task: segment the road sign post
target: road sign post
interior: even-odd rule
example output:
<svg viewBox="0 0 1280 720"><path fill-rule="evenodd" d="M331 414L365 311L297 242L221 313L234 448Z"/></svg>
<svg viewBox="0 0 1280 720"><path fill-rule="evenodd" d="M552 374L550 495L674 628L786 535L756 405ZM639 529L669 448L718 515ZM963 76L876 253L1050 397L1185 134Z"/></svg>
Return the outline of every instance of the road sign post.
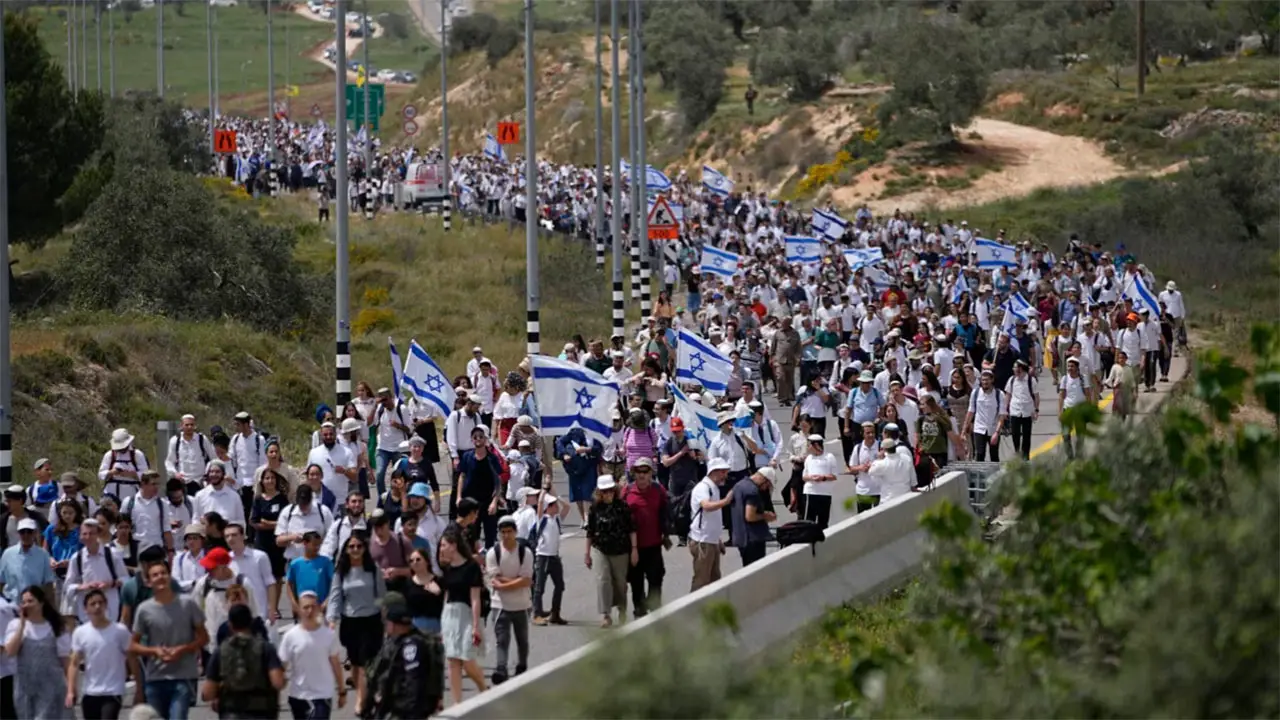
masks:
<svg viewBox="0 0 1280 720"><path fill-rule="evenodd" d="M413 136L418 132L419 128L416 122L412 120L406 120L403 124L403 130L406 136Z"/></svg>
<svg viewBox="0 0 1280 720"><path fill-rule="evenodd" d="M498 125L497 139L500 145L509 145L518 144L520 140L520 136L519 123L513 122L499 122Z"/></svg>

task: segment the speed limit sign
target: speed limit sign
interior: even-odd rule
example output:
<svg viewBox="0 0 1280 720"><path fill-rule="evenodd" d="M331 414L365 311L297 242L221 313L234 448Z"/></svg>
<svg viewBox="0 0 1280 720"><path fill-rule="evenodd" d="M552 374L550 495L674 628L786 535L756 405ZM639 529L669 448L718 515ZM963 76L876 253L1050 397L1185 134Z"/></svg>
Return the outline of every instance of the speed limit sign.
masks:
<svg viewBox="0 0 1280 720"><path fill-rule="evenodd" d="M406 120L403 125L403 130L406 135L411 136L416 134L419 129L418 125L412 120Z"/></svg>
<svg viewBox="0 0 1280 720"><path fill-rule="evenodd" d="M416 117L417 111L415 106L411 105L405 105L402 110L402 117L407 121L412 121Z"/></svg>

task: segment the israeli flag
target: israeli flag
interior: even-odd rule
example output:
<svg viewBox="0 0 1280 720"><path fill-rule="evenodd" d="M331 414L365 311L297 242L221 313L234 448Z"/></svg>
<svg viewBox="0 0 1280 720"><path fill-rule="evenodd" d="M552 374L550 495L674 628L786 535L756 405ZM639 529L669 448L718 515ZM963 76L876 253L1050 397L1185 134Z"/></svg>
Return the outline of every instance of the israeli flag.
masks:
<svg viewBox="0 0 1280 720"><path fill-rule="evenodd" d="M858 248L844 250L843 254L853 273L854 272L884 262L885 260L882 247Z"/></svg>
<svg viewBox="0 0 1280 720"><path fill-rule="evenodd" d="M876 291L881 291L889 289L896 281L889 273L879 266L868 266L864 268L864 275Z"/></svg>
<svg viewBox="0 0 1280 720"><path fill-rule="evenodd" d="M660 170L651 166L646 166L646 172L645 179L647 192L668 192L672 187L672 181Z"/></svg>
<svg viewBox="0 0 1280 720"><path fill-rule="evenodd" d="M1160 313L1158 302L1140 275L1134 273L1131 280L1122 291L1122 298L1131 300L1137 310L1146 309L1151 313L1152 318L1158 318Z"/></svg>
<svg viewBox="0 0 1280 720"><path fill-rule="evenodd" d="M691 384L697 384L714 394L721 395L725 393L728 381L733 368L731 360L723 355L710 343L689 330L680 327L677 336L678 351L676 377L681 381Z"/></svg>
<svg viewBox="0 0 1280 720"><path fill-rule="evenodd" d="M419 401L434 406L445 418L453 411L456 397L451 380L416 341L412 339L408 359L404 365L400 385Z"/></svg>
<svg viewBox="0 0 1280 720"><path fill-rule="evenodd" d="M322 119L317 125L313 126L308 135L306 142L309 149L314 150L322 148L324 139L325 125Z"/></svg>
<svg viewBox="0 0 1280 720"><path fill-rule="evenodd" d="M1017 268L1016 251L1014 247L1001 244L992 240L977 237L974 242L974 246L977 257L977 267L982 268L1004 267Z"/></svg>
<svg viewBox="0 0 1280 720"><path fill-rule="evenodd" d="M734 188L734 182L708 165L704 165L702 171L702 183L704 188L714 194L722 196L726 196L733 192Z"/></svg>
<svg viewBox="0 0 1280 720"><path fill-rule="evenodd" d="M803 236L785 236L786 250L785 262L790 263L816 263L821 261L823 248L821 241L816 238Z"/></svg>
<svg viewBox="0 0 1280 720"><path fill-rule="evenodd" d="M955 304L960 303L962 294L967 293L973 294L966 278L965 274L961 271L952 289L950 303Z"/></svg>
<svg viewBox="0 0 1280 720"><path fill-rule="evenodd" d="M618 385L574 362L534 354L530 359L534 386L541 415L540 435L549 436L562 435L575 426L583 429L588 439L607 441L612 433L612 413L619 401Z"/></svg>
<svg viewBox="0 0 1280 720"><path fill-rule="evenodd" d="M391 364L393 375L393 384L395 395L398 400L401 396L402 374L403 363L392 338L388 337Z"/></svg>
<svg viewBox="0 0 1280 720"><path fill-rule="evenodd" d="M812 231L816 234L823 235L832 240L838 240L842 238L849 223L834 212L825 211L815 208L812 214Z"/></svg>
<svg viewBox="0 0 1280 720"><path fill-rule="evenodd" d="M1020 344L1015 335L1014 330L1018 322L1029 322L1033 310L1030 303L1018 293L1008 299L999 306L1004 312L1001 324L1001 331L1009 337L1010 347L1016 351L1020 352Z"/></svg>
<svg viewBox="0 0 1280 720"><path fill-rule="evenodd" d="M507 159L504 149L495 136L491 134L487 134L483 146L483 154L485 157L507 163Z"/></svg>
<svg viewBox="0 0 1280 720"><path fill-rule="evenodd" d="M355 143L362 147L368 142L368 138L367 125L362 124L358 132L355 137Z"/></svg>
<svg viewBox="0 0 1280 720"><path fill-rule="evenodd" d="M731 278L736 275L740 261L740 255L706 245L704 245L700 262L701 272L719 275L723 277Z"/></svg>
<svg viewBox="0 0 1280 720"><path fill-rule="evenodd" d="M668 383L668 389L674 399L675 413L685 424L686 434L690 448L697 450L708 451L711 440L715 433L719 432L715 411L699 403L692 402L680 389L675 383Z"/></svg>

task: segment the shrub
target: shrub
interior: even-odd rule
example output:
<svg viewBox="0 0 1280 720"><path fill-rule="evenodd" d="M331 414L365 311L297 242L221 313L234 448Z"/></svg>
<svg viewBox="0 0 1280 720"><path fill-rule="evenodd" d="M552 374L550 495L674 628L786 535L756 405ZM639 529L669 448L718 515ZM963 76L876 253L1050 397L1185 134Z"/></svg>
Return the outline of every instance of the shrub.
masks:
<svg viewBox="0 0 1280 720"><path fill-rule="evenodd" d="M486 13L474 13L454 18L449 40L451 49L456 52L465 52L486 47L491 37L500 24L497 18Z"/></svg>
<svg viewBox="0 0 1280 720"><path fill-rule="evenodd" d="M14 390L29 395L42 401L47 401L51 387L62 384L70 384L74 382L74 360L65 354L46 349L30 354L17 356L12 360L13 386Z"/></svg>
<svg viewBox="0 0 1280 720"><path fill-rule="evenodd" d="M521 43L522 35L516 28L509 24L504 23L499 25L489 37L486 43L486 57L490 66L494 66L518 47Z"/></svg>
<svg viewBox="0 0 1280 720"><path fill-rule="evenodd" d="M389 308L379 307L368 307L360 310L352 324L352 334L358 337L366 335L375 331L386 331L393 327L395 319L395 312Z"/></svg>

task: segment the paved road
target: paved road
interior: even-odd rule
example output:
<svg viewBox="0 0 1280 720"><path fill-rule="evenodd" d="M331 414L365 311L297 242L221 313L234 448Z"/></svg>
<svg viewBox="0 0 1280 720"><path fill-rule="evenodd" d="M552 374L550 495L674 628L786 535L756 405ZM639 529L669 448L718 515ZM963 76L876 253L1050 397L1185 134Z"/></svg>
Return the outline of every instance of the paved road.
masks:
<svg viewBox="0 0 1280 720"><path fill-rule="evenodd" d="M571 624L561 627L531 627L530 667L553 660L600 637L609 631L599 629L592 575L582 562L585 544L575 508L566 521L562 552L565 568L566 591L562 613ZM1060 444L1059 425L1056 415L1056 391L1051 377L1047 371L1038 381L1044 415L1033 425L1034 455L1053 451ZM692 575L690 558L686 549L675 547L666 555L666 578L664 584L664 596L669 600L685 595L689 590ZM844 508L844 501L853 495L852 478L844 477L838 484L833 503L832 525L854 514ZM1157 393L1140 395L1139 415L1150 413L1167 395L1173 387L1172 382L1159 384ZM730 549L722 560L722 570L726 576L742 567L737 552ZM1174 383L1187 372L1186 358L1174 358L1171 374ZM484 666L486 675L491 674L495 660L491 630L487 635L488 653ZM767 403L774 418L784 418L787 413L770 398ZM214 717L205 705L193 710L192 718L201 719ZM557 495L565 495L563 473L556 477ZM838 453L839 448L832 422L827 436ZM1012 447L1006 438L1001 455L1006 458L1013 457ZM779 524L795 518L783 508L780 513ZM476 690L465 680L465 697L473 696ZM349 711L345 710L334 717L354 717ZM1107 396L1100 404L1108 408L1111 399ZM511 652L512 663L516 657L514 646Z"/></svg>
<svg viewBox="0 0 1280 720"><path fill-rule="evenodd" d="M440 42L441 15L442 9L440 0L405 0L423 31L438 43ZM449 12L453 17L469 14L471 10L471 0L448 0Z"/></svg>

